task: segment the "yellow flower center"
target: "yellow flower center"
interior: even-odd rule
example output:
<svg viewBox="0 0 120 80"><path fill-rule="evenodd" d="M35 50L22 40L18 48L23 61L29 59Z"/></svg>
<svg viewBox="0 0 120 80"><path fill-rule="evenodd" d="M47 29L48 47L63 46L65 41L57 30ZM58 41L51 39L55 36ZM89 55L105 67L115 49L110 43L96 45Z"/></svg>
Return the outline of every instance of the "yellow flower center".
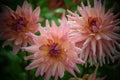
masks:
<svg viewBox="0 0 120 80"><path fill-rule="evenodd" d="M47 54L51 56L52 57L60 57L61 53L63 53L63 49L62 49L60 44L58 43L60 42L56 42L48 39L48 43L43 45L39 47L39 50L43 50L47 52Z"/></svg>

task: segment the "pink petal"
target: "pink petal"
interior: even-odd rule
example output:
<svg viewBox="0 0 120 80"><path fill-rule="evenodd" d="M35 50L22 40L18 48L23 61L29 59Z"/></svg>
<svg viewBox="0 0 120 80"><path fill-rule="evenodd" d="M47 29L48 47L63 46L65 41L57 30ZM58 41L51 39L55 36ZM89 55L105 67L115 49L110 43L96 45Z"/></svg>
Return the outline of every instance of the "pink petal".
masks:
<svg viewBox="0 0 120 80"><path fill-rule="evenodd" d="M39 51L39 46L38 45L34 45L32 46L26 47L22 47L22 50L28 51L29 52L34 53L38 51Z"/></svg>
<svg viewBox="0 0 120 80"><path fill-rule="evenodd" d="M16 55L20 49L21 47L21 45L14 45L13 48L13 53Z"/></svg>

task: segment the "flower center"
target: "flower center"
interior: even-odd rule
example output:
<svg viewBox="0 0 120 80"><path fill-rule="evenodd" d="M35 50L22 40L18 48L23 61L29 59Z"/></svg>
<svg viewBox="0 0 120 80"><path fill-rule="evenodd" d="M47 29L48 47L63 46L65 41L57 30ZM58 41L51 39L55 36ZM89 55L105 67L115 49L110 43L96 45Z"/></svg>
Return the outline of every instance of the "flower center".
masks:
<svg viewBox="0 0 120 80"><path fill-rule="evenodd" d="M90 28L91 31L94 32L98 32L100 27L101 21L101 19L97 17L91 18L93 17L89 17L88 20L88 24Z"/></svg>
<svg viewBox="0 0 120 80"><path fill-rule="evenodd" d="M19 32L24 30L25 26L25 22L24 22L23 18L18 18L20 19L15 20L15 22L13 23L15 31Z"/></svg>
<svg viewBox="0 0 120 80"><path fill-rule="evenodd" d="M53 56L58 56L56 55L60 54L61 50L57 43L53 43L53 44L49 46L49 54Z"/></svg>

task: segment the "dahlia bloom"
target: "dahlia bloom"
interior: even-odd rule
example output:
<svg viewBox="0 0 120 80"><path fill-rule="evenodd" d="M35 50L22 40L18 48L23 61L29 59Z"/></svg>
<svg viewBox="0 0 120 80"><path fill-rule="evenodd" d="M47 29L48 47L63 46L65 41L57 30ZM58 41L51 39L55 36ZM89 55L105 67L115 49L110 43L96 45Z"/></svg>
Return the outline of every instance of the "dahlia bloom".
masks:
<svg viewBox="0 0 120 80"><path fill-rule="evenodd" d="M61 21L60 19L60 24L62 24L58 27L53 21L50 27L48 21L46 21L46 27L40 27L40 30L39 28L41 35L39 36L37 36L31 33L26 34L30 36L31 36L33 41L32 42L31 46L21 48L27 52L34 53L30 55L25 57L26 60L33 59L33 62L26 67L26 70L31 70L29 69L37 68L36 74L35 75L36 77L40 75L45 75L44 80L49 80L51 76L55 77L55 80L57 80L59 76L61 79L64 75L64 72L65 70L72 74L74 77L75 75L74 70L78 72L79 72L79 69L78 69L76 64L83 64L84 62L78 58L78 54L79 48L75 47L74 43L72 42L71 41L68 34L69 30L69 26L65 17L62 17Z"/></svg>
<svg viewBox="0 0 120 80"><path fill-rule="evenodd" d="M6 40L4 44L2 45L5 46L11 43L12 41L13 45L13 53L16 54L17 54L20 49L22 46L26 46L27 44L27 38L26 33L31 32L31 33L35 33L37 30L39 26L39 22L38 24L39 18L40 9L38 6L32 13L32 8L26 1L24 2L22 7L18 6L17 7L16 11L11 10L10 8L6 6L2 6L3 11L0 15L0 39L5 40Z"/></svg>
<svg viewBox="0 0 120 80"><path fill-rule="evenodd" d="M90 4L89 0L87 0L87 5L89 6L85 6L82 2L81 5L81 7L78 7L78 12L79 14L68 11L69 15L68 16L69 23L71 26L71 31L70 35L74 41L75 39L76 45L76 46L82 49L80 56L80 58L81 58L86 61L89 59L91 65L94 64L100 63L101 67L104 64L109 63L110 61L114 62L114 60L113 56L115 56L119 54L119 53L116 48L120 48L119 43L116 41L120 40L120 35L119 35L115 32L118 32L120 29L117 25L120 23L119 19L117 19L118 14L116 15L113 14L113 8L109 9L106 13L105 10L105 1L102 5L101 0L94 0L94 4L93 8Z"/></svg>

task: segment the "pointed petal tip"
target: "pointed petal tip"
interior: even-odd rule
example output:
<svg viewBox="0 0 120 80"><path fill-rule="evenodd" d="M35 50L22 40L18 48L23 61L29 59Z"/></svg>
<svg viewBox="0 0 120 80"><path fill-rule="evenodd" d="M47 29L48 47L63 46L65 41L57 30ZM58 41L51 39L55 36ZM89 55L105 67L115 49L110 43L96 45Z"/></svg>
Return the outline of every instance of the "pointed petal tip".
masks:
<svg viewBox="0 0 120 80"><path fill-rule="evenodd" d="M46 27L50 27L49 21L50 20L46 19L46 24L45 22L46 26Z"/></svg>
<svg viewBox="0 0 120 80"><path fill-rule="evenodd" d="M25 51L25 47L21 47L21 50Z"/></svg>
<svg viewBox="0 0 120 80"><path fill-rule="evenodd" d="M78 61L79 64L85 64L86 62L84 60L80 59Z"/></svg>
<svg viewBox="0 0 120 80"><path fill-rule="evenodd" d="M23 3L24 8L25 7L29 5L27 1L28 0L25 0Z"/></svg>
<svg viewBox="0 0 120 80"><path fill-rule="evenodd" d="M26 68L25 66L25 70L29 70L30 69L28 65Z"/></svg>
<svg viewBox="0 0 120 80"><path fill-rule="evenodd" d="M38 7L34 10L33 14L34 16L39 17L40 13L40 7Z"/></svg>
<svg viewBox="0 0 120 80"><path fill-rule="evenodd" d="M24 60L28 60L27 57L24 57Z"/></svg>
<svg viewBox="0 0 120 80"><path fill-rule="evenodd" d="M40 74L39 73L35 73L35 77L38 77Z"/></svg>
<svg viewBox="0 0 120 80"><path fill-rule="evenodd" d="M14 46L13 50L13 54L16 55L17 55L19 51L21 46Z"/></svg>

